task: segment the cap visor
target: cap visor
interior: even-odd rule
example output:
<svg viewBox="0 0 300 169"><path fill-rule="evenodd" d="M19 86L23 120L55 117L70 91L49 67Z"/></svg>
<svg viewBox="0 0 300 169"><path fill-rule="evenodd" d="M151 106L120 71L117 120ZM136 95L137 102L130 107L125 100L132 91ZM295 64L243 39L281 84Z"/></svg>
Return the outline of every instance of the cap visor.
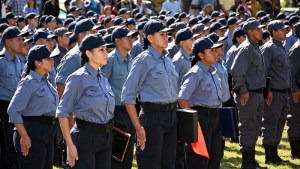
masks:
<svg viewBox="0 0 300 169"><path fill-rule="evenodd" d="M116 47L114 43L108 43L102 46L106 46L108 48L115 48Z"/></svg>
<svg viewBox="0 0 300 169"><path fill-rule="evenodd" d="M27 31L23 32L19 32L21 33L17 36L26 37L30 35L31 34Z"/></svg>
<svg viewBox="0 0 300 169"><path fill-rule="evenodd" d="M220 37L218 41L223 41L227 39L229 37L225 36L227 37Z"/></svg>
<svg viewBox="0 0 300 169"><path fill-rule="evenodd" d="M223 26L219 29L227 29L229 27L227 26Z"/></svg>
<svg viewBox="0 0 300 169"><path fill-rule="evenodd" d="M161 30L158 32L163 32L174 31L174 29L170 28L165 28Z"/></svg>
<svg viewBox="0 0 300 169"><path fill-rule="evenodd" d="M264 25L259 25L258 28L264 28L266 26Z"/></svg>
<svg viewBox="0 0 300 169"><path fill-rule="evenodd" d="M212 48L217 48L223 46L223 44L221 43L219 44L215 44L210 48L214 49Z"/></svg>
<svg viewBox="0 0 300 169"><path fill-rule="evenodd" d="M197 33L193 35L192 38L195 38L201 35Z"/></svg>
<svg viewBox="0 0 300 169"><path fill-rule="evenodd" d="M47 39L57 39L59 37L55 35L49 35L48 34Z"/></svg>
<svg viewBox="0 0 300 169"><path fill-rule="evenodd" d="M291 26L285 25L284 27L285 29L290 27Z"/></svg>
<svg viewBox="0 0 300 169"><path fill-rule="evenodd" d="M72 32L71 32L67 32L63 34L68 35L72 34Z"/></svg>
<svg viewBox="0 0 300 169"><path fill-rule="evenodd" d="M138 34L138 32L136 31L132 31L128 33L127 36L137 36Z"/></svg>

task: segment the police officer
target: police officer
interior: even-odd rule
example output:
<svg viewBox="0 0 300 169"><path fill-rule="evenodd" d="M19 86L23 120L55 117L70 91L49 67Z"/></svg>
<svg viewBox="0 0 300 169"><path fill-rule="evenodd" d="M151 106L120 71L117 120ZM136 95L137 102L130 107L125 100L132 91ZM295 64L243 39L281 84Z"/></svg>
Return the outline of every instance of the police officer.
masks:
<svg viewBox="0 0 300 169"><path fill-rule="evenodd" d="M226 56L227 51L229 50L232 45L233 47L232 39L234 30L240 27L238 23L238 19L235 17L229 17L227 23L228 21L228 29L226 33L225 31L225 37L227 37L227 38L224 43L224 53Z"/></svg>
<svg viewBox="0 0 300 169"><path fill-rule="evenodd" d="M112 142L112 119L114 115L115 100L113 93L106 77L100 70L101 66L107 63L107 53L104 40L100 37L96 35L88 35L83 40L79 48L81 52L82 63L84 66L76 71L68 77L65 90L56 112L59 119L62 131L67 144L69 165L75 169L98 168L103 168L107 169L111 168ZM76 119L76 123L73 127L70 135L70 126L68 118L70 112L73 112Z"/></svg>
<svg viewBox="0 0 300 169"><path fill-rule="evenodd" d="M134 145L134 139L135 131L127 112L126 107L121 102L121 93L123 85L128 75L131 68L132 63L132 59L128 52L132 49L132 36L138 32L132 32L124 26L123 27L119 27L115 29L112 33L112 42L116 44L116 49L109 54L108 64L102 67L101 69L108 79L115 96L115 100L116 104L114 114L114 125L122 130L131 134L130 140L128 145L124 159L121 163L115 160L112 160L112 169L131 169L132 165Z"/></svg>
<svg viewBox="0 0 300 169"><path fill-rule="evenodd" d="M283 45L284 45L284 46L286 50L287 51L291 50L290 49L297 40L297 34L296 36L294 25L298 23L300 19L299 16L295 15L296 16L292 16L289 20L289 25L291 29L290 32L287 33L286 38Z"/></svg>
<svg viewBox="0 0 300 169"><path fill-rule="evenodd" d="M130 52L130 53L132 57L133 58L134 58L139 55L139 54L143 52L143 31L144 25L145 25L147 21L142 21L144 22L140 22L137 26L138 34L139 34L138 38L133 44L133 46Z"/></svg>
<svg viewBox="0 0 300 169"><path fill-rule="evenodd" d="M23 43L22 39L21 34L17 27L9 27L3 32L2 39L2 43L4 44L4 48L0 54L0 108L1 130L0 135L2 159L1 159L3 166L0 168L16 168L17 161L16 160L16 154L12 143L13 135L13 131L14 125L8 122L8 118L7 109L10 102L16 90L18 83L21 79L22 69L19 58L18 59L17 54L21 52Z"/></svg>
<svg viewBox="0 0 300 169"><path fill-rule="evenodd" d="M25 19L27 24L28 25L24 27L22 31L26 31L30 32L31 35L35 35L34 34L38 27L38 16L34 13L28 13L25 17Z"/></svg>
<svg viewBox="0 0 300 169"><path fill-rule="evenodd" d="M135 59L127 79L124 84L121 96L122 103L126 105L127 111L136 130L137 136L137 158L138 168L145 169L161 168L164 169L175 169L177 127L176 106L178 87L177 88L178 75L165 49L168 43L167 31L170 29L163 26L162 22L154 20L150 20L145 24L144 29L145 38L144 41L144 49L146 50ZM138 97L142 108L139 119L138 118L135 106L136 102L136 97Z"/></svg>
<svg viewBox="0 0 300 169"><path fill-rule="evenodd" d="M198 110L198 118L203 134L210 159L203 156L199 155L194 152L190 143L187 143L185 147L186 159L187 168L220 169L221 154L223 150L222 145L222 129L220 121L220 115L218 108L222 105L221 96L222 95L221 80L217 74L217 70L212 65L216 63L218 59L214 51L216 47L224 46L221 44L215 44L208 38L200 38L195 41L193 45L192 52L194 56L192 63L193 67L189 71L183 78L183 82L179 94L179 99L178 101L181 108L190 108Z"/></svg>
<svg viewBox="0 0 300 169"><path fill-rule="evenodd" d="M299 123L300 125L300 104L299 100L300 96L300 60L299 56L300 52L300 23L297 23L294 28L297 36L298 38L297 42L294 44L290 50L289 54L291 69L291 85L292 93L290 101L290 109L289 113L287 117L288 132L288 136L291 148L291 154L292 158L296 159L300 159L300 134L299 132L300 128Z"/></svg>
<svg viewBox="0 0 300 169"><path fill-rule="evenodd" d="M181 22L177 22L172 24L168 27L172 29L172 36L174 40L171 42L169 44L166 50L169 52L169 56L172 58L173 58L175 54L179 51L179 47L178 46L175 42L175 38L178 31L187 27L187 25L185 23Z"/></svg>
<svg viewBox="0 0 300 169"><path fill-rule="evenodd" d="M235 54L235 58L233 64L231 68L232 75L234 82L234 88L236 95L235 99L239 113L239 128L240 134L239 138L240 143L243 161L242 162L242 168L260 168L259 164L255 160L255 148L256 142L261 130L261 124L264 107L263 89L266 83L264 65L263 57L261 52L257 44L262 38L262 28L263 26L259 24L259 22L255 20L251 20L244 23L243 28L247 35L247 40L242 43L238 48Z"/></svg>
<svg viewBox="0 0 300 169"><path fill-rule="evenodd" d="M32 48L29 53L25 77L20 82L8 108L9 121L14 124L17 130L14 133L14 143L17 154L19 169L31 168L42 169L52 169L53 163L54 137L55 130L54 123L55 113L58 103L58 95L56 90L46 78L47 74L53 70L54 66L53 59L49 57L51 53L46 46L38 45Z"/></svg>
<svg viewBox="0 0 300 169"><path fill-rule="evenodd" d="M228 79L228 74L226 69L224 65L224 61L222 58L222 57L224 54L224 45L220 45L222 46L217 47L214 51L217 58L217 62L213 65L217 70L217 74L220 78L221 80L222 94L220 97L222 102L224 103L230 99L230 95ZM214 43L219 44L223 44L227 37L221 37L216 34L216 33L212 33L208 35L208 39L209 37L213 42Z"/></svg>
<svg viewBox="0 0 300 169"><path fill-rule="evenodd" d="M80 53L78 45L80 45L81 42L83 38L87 35L94 33L93 30L94 30L98 27L89 19L84 19L76 23L74 33L77 40L77 44L73 49L69 50L67 54L61 59L60 63L57 68L57 73L56 77L57 89L60 97L62 95L64 90L65 84L67 77L81 67L81 62Z"/></svg>
<svg viewBox="0 0 300 169"><path fill-rule="evenodd" d="M57 44L56 48L60 51L60 53L59 57L54 58L55 69L58 65L59 65L60 61L65 54L66 56L66 54L68 51L67 46L68 48L69 37L72 33L73 32L69 32L67 28L56 28L58 29L54 30L54 35L57 36Z"/></svg>
<svg viewBox="0 0 300 169"><path fill-rule="evenodd" d="M182 78L189 70L191 67L191 54L193 42L195 41L195 38L199 36L198 34L194 35L190 29L191 28L186 28L179 30L176 34L175 39L175 43L180 47L179 51L172 59L172 61L175 67L176 71L179 75L178 86L179 88L181 86ZM176 159L176 169L181 169L186 168L185 163L184 142L178 142L177 144Z"/></svg>
<svg viewBox="0 0 300 169"><path fill-rule="evenodd" d="M191 56L192 46L195 40L195 38L199 36L200 35L196 34L194 35L190 29L191 28L186 28L178 31L175 37L175 43L180 47L179 51L172 59L172 61L174 65L176 70L179 75L178 87L180 87L181 86L182 78L189 70L191 67Z"/></svg>
<svg viewBox="0 0 300 169"><path fill-rule="evenodd" d="M289 109L289 96L288 94L290 90L290 65L289 61L288 54L282 44L286 37L286 33L285 26L283 22L279 20L272 20L268 25L268 29L272 37L261 49L264 59L266 72L266 76L271 78L269 85L270 90L267 97L264 107L264 111L262 125L262 142L265 149L265 163L278 165L284 162L278 155L277 148L281 140L284 127Z"/></svg>

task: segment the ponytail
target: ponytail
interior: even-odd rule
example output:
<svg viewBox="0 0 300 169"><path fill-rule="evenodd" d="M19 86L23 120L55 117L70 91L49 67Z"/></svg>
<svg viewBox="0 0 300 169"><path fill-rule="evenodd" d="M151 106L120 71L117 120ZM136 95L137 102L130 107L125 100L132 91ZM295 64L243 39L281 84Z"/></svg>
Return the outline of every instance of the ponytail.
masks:
<svg viewBox="0 0 300 169"><path fill-rule="evenodd" d="M35 61L32 62L28 62L26 63L26 67L24 77L28 75L32 69L34 72L35 68Z"/></svg>
<svg viewBox="0 0 300 169"><path fill-rule="evenodd" d="M84 66L85 63L89 62L89 58L87 56L85 52L81 54L81 67Z"/></svg>
<svg viewBox="0 0 300 169"><path fill-rule="evenodd" d="M198 55L198 54L194 56L192 60L191 67L193 67L199 60L200 62L200 57Z"/></svg>
<svg viewBox="0 0 300 169"><path fill-rule="evenodd" d="M143 40L144 40L143 50L147 50L149 45L151 45L148 39L147 38L146 36Z"/></svg>

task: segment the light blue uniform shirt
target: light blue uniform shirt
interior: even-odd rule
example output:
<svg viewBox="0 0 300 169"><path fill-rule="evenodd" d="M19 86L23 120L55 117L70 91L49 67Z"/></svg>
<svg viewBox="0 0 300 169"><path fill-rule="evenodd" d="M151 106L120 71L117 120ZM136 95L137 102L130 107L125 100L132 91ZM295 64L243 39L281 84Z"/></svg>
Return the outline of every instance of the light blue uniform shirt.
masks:
<svg viewBox="0 0 300 169"><path fill-rule="evenodd" d="M225 62L220 58L219 59L216 63L216 64L212 65L217 69L217 74L220 78L221 80L222 94L220 98L222 102L225 102L229 100L231 96L230 94L229 87L228 78L228 74L226 69L223 63Z"/></svg>
<svg viewBox="0 0 300 169"><path fill-rule="evenodd" d="M189 101L191 106L201 106L211 108L216 108L220 107L222 103L221 98L222 94L221 81L220 77L217 74L217 70L213 66L209 67L205 65L200 61L198 61L183 78L183 83L180 90L179 95L179 99L185 100Z"/></svg>
<svg viewBox="0 0 300 169"><path fill-rule="evenodd" d="M11 100L16 90L18 84L21 79L22 70L20 61L18 57L17 56L13 58L8 52L5 48L1 51L0 56L0 100L9 101Z"/></svg>
<svg viewBox="0 0 300 169"><path fill-rule="evenodd" d="M143 42L141 40L137 40L137 41L133 43L133 46L130 52L130 54L133 59L141 53L143 52Z"/></svg>
<svg viewBox="0 0 300 169"><path fill-rule="evenodd" d="M130 55L128 53L126 61L117 49L116 49L110 53L109 56L107 65L104 65L101 69L102 73L104 73L108 79L109 83L110 84L115 96L115 101L117 106L121 106L123 105L121 102L121 95L123 84L124 84L126 80L128 75L131 68L132 63L132 59Z"/></svg>
<svg viewBox="0 0 300 169"><path fill-rule="evenodd" d="M177 101L178 95L178 89L177 85L178 81L178 75L173 64L172 63L171 59L167 56L167 52L164 50L162 54L155 50L152 46L148 46L148 49L146 50L133 61L132 67L126 80L122 90L121 99L122 103L127 104L136 104L136 99L139 95L139 102L147 102L163 104L172 103Z"/></svg>
<svg viewBox="0 0 300 169"><path fill-rule="evenodd" d="M224 43L224 56L226 56L226 55L229 50L233 45L232 38L232 33L229 32L229 30L225 33L225 37L226 37L228 38L224 41L223 45ZM224 58L223 58L224 60L226 59Z"/></svg>
<svg viewBox="0 0 300 169"><path fill-rule="evenodd" d="M286 36L286 38L283 44L284 48L285 48L286 52L289 52L290 48L297 42L298 38L295 31L293 30L291 30Z"/></svg>
<svg viewBox="0 0 300 169"><path fill-rule="evenodd" d="M25 68L25 66L27 62L27 61L26 57L23 56L19 54L17 54L18 59L19 58L21 66L21 72L23 72Z"/></svg>
<svg viewBox="0 0 300 169"><path fill-rule="evenodd" d="M70 74L71 74L77 70L81 67L81 56L80 58L81 53L79 50L79 48L77 44L73 49L72 49L61 59L60 63L57 68L57 72L55 80L57 84L65 84L66 80Z"/></svg>
<svg viewBox="0 0 300 169"><path fill-rule="evenodd" d="M182 80L183 76L190 70L191 66L191 59L190 55L188 55L181 47L180 50L173 58L172 61L175 67L176 72L179 74L178 86L179 90L182 82Z"/></svg>
<svg viewBox="0 0 300 169"><path fill-rule="evenodd" d="M231 74L231 67L233 63L235 55L234 57L235 50L237 49L237 44L235 45L233 45L228 51L226 55L225 64L225 66L227 70L228 74Z"/></svg>
<svg viewBox="0 0 300 169"><path fill-rule="evenodd" d="M32 70L31 70L29 74L21 80L13 97L8 108L9 122L14 123L23 123L22 115L25 116L43 116L41 115L50 116L55 116L55 111L57 107L59 100L57 90L52 86L48 80L44 78L39 74Z"/></svg>
<svg viewBox="0 0 300 169"><path fill-rule="evenodd" d="M113 92L111 88L105 75L91 67L89 63L86 63L83 67L79 69L69 76L66 82L66 86L62 97L56 112L56 116L60 118L63 117L69 117L69 112L74 112L74 116L79 119L89 122L100 124L105 124L109 122L113 118L114 114L115 101Z"/></svg>

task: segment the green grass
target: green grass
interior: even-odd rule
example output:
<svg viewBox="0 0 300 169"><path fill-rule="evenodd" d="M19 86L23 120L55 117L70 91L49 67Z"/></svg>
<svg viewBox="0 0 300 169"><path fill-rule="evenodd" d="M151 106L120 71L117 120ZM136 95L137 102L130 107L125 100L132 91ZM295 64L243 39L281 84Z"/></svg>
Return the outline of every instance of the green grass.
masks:
<svg viewBox="0 0 300 169"><path fill-rule="evenodd" d="M265 160L264 149L261 145L261 138L258 139L256 149L256 159L261 166L266 166L270 169L300 169L300 160L292 160L290 157L290 146L287 138L287 134L286 127L283 134L283 138L280 144L278 152L279 152L279 156L285 160L289 160L290 161L288 164L284 165L277 166L267 165L264 164ZM239 151L239 145L236 143L231 143L230 141L226 141L226 146L225 151L224 158L221 162L221 168L224 169L233 169L240 168L242 159L241 154ZM132 169L137 169L137 165L135 159L134 160ZM56 168L54 167L54 169L58 169Z"/></svg>

